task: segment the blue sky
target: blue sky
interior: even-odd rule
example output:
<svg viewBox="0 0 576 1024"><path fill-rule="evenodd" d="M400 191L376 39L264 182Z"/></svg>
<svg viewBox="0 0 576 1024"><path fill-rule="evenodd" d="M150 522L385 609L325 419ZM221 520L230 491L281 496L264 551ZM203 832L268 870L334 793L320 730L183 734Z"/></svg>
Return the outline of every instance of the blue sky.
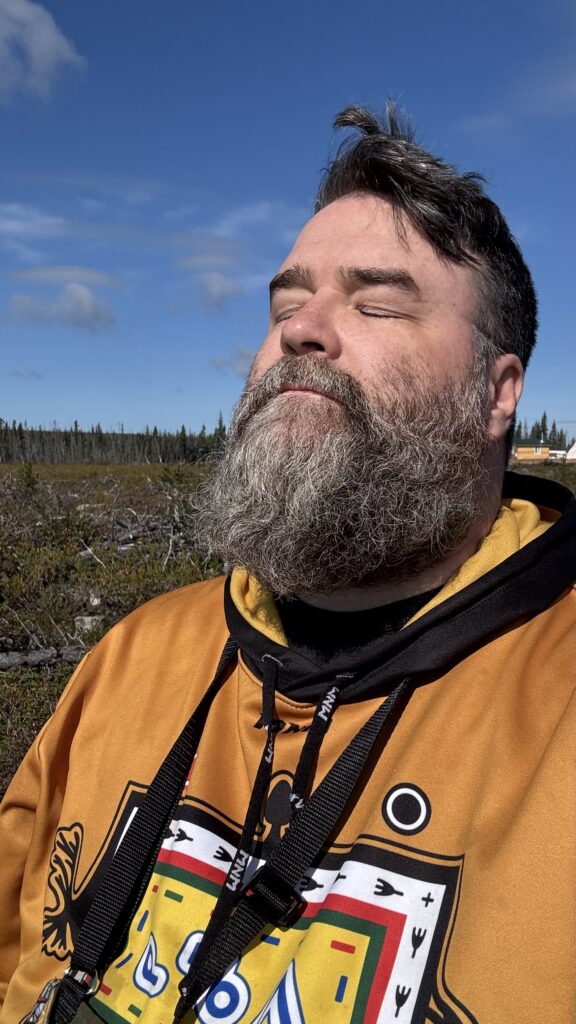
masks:
<svg viewBox="0 0 576 1024"><path fill-rule="evenodd" d="M92 424L129 429L214 426L219 410L228 418L250 360L266 330L267 284L311 210L319 175L338 144L330 125L336 112L353 101L380 109L389 95L411 114L421 143L463 169L480 171L490 179L489 194L501 205L532 269L540 297L541 331L519 414L531 421L545 409L576 434L575 277L574 204L576 77L573 61L574 15L569 0L413 1L292 0L291 4L147 0L60 0L42 5L31 0L0 0L0 327L3 357L0 369L0 417L36 424Z"/></svg>

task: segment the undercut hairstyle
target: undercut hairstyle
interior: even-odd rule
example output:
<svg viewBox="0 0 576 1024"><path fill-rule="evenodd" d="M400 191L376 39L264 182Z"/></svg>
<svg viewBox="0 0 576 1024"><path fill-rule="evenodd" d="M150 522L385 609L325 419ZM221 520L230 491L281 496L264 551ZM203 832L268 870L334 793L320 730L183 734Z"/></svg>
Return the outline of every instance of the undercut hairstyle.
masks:
<svg viewBox="0 0 576 1024"><path fill-rule="evenodd" d="M404 218L427 240L441 259L477 268L479 309L475 326L481 355L489 362L499 354L515 353L526 368L536 340L537 318L537 300L530 272L499 208L484 192L482 176L473 172L461 173L452 165L431 154L415 143L413 129L398 113L393 102L389 101L380 120L368 110L355 106L348 107L335 118L334 127L355 129L355 133L346 139L324 173L316 200L316 212L338 199L354 194L367 193L384 198L392 204L400 237L403 233Z"/></svg>

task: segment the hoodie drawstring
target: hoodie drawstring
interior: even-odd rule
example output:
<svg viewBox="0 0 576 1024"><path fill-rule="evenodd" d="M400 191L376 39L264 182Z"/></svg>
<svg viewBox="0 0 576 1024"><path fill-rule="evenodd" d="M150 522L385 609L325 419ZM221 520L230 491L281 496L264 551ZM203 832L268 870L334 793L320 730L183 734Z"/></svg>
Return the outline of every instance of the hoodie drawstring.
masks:
<svg viewBox="0 0 576 1024"><path fill-rule="evenodd" d="M187 974L178 987L182 991L189 988L210 951L213 944L222 927L227 920L244 887L245 873L251 857L254 835L259 819L262 806L269 784L273 763L275 740L274 719L275 705L274 701L278 677L279 661L271 655L263 655L264 670L262 692L262 721L265 733L265 743L254 782L238 846L204 934L195 952L193 961Z"/></svg>
<svg viewBox="0 0 576 1024"><path fill-rule="evenodd" d="M290 802L291 818L304 806L305 799L313 776L314 764L322 744L325 735L330 725L338 703L341 686L334 683L329 686L321 697L315 709L311 725L301 752L295 773ZM336 680L345 679L349 682L353 678L353 674L343 673L337 676Z"/></svg>

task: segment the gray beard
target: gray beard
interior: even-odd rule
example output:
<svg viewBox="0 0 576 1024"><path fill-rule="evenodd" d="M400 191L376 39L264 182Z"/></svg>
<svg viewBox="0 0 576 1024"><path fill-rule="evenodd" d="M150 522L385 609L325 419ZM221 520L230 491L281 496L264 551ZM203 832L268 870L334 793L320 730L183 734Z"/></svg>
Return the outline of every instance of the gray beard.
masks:
<svg viewBox="0 0 576 1024"><path fill-rule="evenodd" d="M316 356L283 357L253 385L246 388L238 404L222 457L200 494L197 523L201 545L230 566L242 566L277 596L299 596L406 581L441 562L463 542L481 508L484 456L490 442L487 428L489 401L485 364L478 361L465 381L446 383L442 389L427 387L406 368L389 372L385 391L369 398L356 379ZM280 388L311 387L337 399L281 395Z"/></svg>

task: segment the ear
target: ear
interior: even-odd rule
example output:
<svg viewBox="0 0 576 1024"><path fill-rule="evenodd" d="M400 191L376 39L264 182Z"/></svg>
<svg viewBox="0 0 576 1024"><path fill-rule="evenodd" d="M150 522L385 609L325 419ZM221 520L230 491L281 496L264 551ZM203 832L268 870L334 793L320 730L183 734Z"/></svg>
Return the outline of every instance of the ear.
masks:
<svg viewBox="0 0 576 1024"><path fill-rule="evenodd" d="M489 434L495 440L499 440L504 437L512 422L514 414L523 390L524 372L521 362L516 355L509 353L497 357L491 365L489 373L490 405Z"/></svg>

